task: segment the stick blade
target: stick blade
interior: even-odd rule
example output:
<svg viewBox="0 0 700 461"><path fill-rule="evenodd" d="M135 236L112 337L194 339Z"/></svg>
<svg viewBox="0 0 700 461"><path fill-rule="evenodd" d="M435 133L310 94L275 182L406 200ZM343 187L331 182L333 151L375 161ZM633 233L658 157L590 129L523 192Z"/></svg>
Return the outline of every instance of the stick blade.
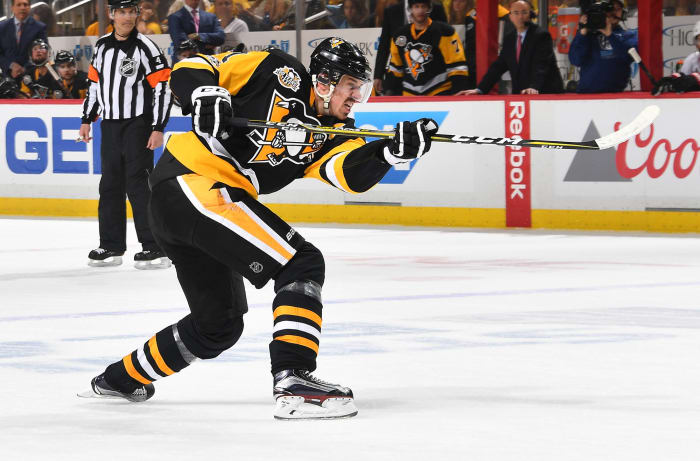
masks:
<svg viewBox="0 0 700 461"><path fill-rule="evenodd" d="M632 122L615 132L594 140L600 150L616 146L628 140L646 128L657 118L660 113L660 108L656 105L651 105L643 109Z"/></svg>

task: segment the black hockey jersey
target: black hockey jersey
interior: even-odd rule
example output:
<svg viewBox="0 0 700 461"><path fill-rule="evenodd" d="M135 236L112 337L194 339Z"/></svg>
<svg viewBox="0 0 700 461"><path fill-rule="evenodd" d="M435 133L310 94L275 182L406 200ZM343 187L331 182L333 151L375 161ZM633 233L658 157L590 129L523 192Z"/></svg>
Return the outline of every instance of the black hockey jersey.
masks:
<svg viewBox="0 0 700 461"><path fill-rule="evenodd" d="M355 193L364 192L376 184L390 168L380 155L387 141L383 140L367 143L361 138L335 137L331 135L271 129L247 129L233 129L227 139L199 136L193 131L169 137L164 154L150 178L152 186L170 177L193 172L230 186L244 189L252 196L278 191L296 179L304 177L316 178L346 192ZM311 78L306 69L297 59L279 50L244 53L229 52L216 55L200 55L178 62L174 68L170 78L171 91L180 101L183 113L188 114L192 109L190 97L196 87L207 85L216 85L227 89L231 95L234 116L257 120L306 123L335 126L354 126L352 118L341 121L332 117L318 115L314 108L315 93L312 88Z"/></svg>
<svg viewBox="0 0 700 461"><path fill-rule="evenodd" d="M404 95L438 95L453 94L468 87L468 70L461 40L453 27L445 23L428 19L428 26L423 31L417 31L414 24L406 24L394 36L391 43L391 56L387 78L389 87L399 91Z"/></svg>
<svg viewBox="0 0 700 461"><path fill-rule="evenodd" d="M77 72L71 83L62 78L63 91L65 89L64 99L83 99L85 98L90 85L87 72L78 71Z"/></svg>

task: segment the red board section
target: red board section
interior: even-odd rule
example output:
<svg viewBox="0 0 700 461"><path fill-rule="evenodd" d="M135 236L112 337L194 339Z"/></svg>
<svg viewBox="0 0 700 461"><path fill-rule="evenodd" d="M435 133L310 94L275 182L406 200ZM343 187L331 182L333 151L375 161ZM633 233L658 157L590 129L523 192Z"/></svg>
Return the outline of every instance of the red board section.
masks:
<svg viewBox="0 0 700 461"><path fill-rule="evenodd" d="M531 186L530 163L530 149L516 146L505 148L505 180L506 223L506 227L531 227ZM519 100L515 99L505 102L505 137L519 137L525 139L530 139L530 113L529 100L523 99Z"/></svg>

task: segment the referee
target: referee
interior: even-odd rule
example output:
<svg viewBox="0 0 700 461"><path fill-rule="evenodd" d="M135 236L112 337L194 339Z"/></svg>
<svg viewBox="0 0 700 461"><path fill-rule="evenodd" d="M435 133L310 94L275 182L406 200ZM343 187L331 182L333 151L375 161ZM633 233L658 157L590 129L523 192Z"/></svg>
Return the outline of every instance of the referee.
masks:
<svg viewBox="0 0 700 461"><path fill-rule="evenodd" d="M153 150L163 145L163 130L168 121L171 104L171 94L167 83L171 69L159 48L149 39L137 32L135 25L139 14L138 0L108 0L114 30L97 41L88 74L90 87L83 105L82 123L80 129L80 139L87 143L90 139L91 122L102 116L101 162L102 174L100 181L98 214L100 242L99 247L89 253L88 265L97 267L120 265L126 248L126 195L131 203L137 236L144 250L134 255L135 267L141 269L167 268L172 264L158 246L149 228L147 209L150 193L147 182L148 176L153 168Z"/></svg>

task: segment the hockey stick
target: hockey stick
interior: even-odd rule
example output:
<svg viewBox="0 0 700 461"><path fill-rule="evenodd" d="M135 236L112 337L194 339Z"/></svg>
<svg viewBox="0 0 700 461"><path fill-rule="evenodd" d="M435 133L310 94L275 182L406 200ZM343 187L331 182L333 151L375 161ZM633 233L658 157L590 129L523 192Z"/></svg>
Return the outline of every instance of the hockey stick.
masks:
<svg viewBox="0 0 700 461"><path fill-rule="evenodd" d="M67 92L67 91L63 83L61 78L55 70L51 62L47 61L44 65L45 67L54 79L58 85L60 90L63 92L64 97L66 96Z"/></svg>
<svg viewBox="0 0 700 461"><path fill-rule="evenodd" d="M579 149L600 150L615 146L629 139L650 125L660 113L660 108L654 104L643 109L631 123L608 135L589 141L524 140L518 137L492 137L440 134L431 135L431 140L435 142L508 146L531 147L553 149ZM234 127L279 129L289 131L320 133L353 137L370 137L391 138L395 135L394 131L312 125L313 124L250 120L242 118L234 118L232 123Z"/></svg>
<svg viewBox="0 0 700 461"><path fill-rule="evenodd" d="M657 82L652 75L646 66L642 61L641 57L635 48L633 47L628 49L628 53L644 72L649 79L653 86L655 87L657 86Z"/></svg>

